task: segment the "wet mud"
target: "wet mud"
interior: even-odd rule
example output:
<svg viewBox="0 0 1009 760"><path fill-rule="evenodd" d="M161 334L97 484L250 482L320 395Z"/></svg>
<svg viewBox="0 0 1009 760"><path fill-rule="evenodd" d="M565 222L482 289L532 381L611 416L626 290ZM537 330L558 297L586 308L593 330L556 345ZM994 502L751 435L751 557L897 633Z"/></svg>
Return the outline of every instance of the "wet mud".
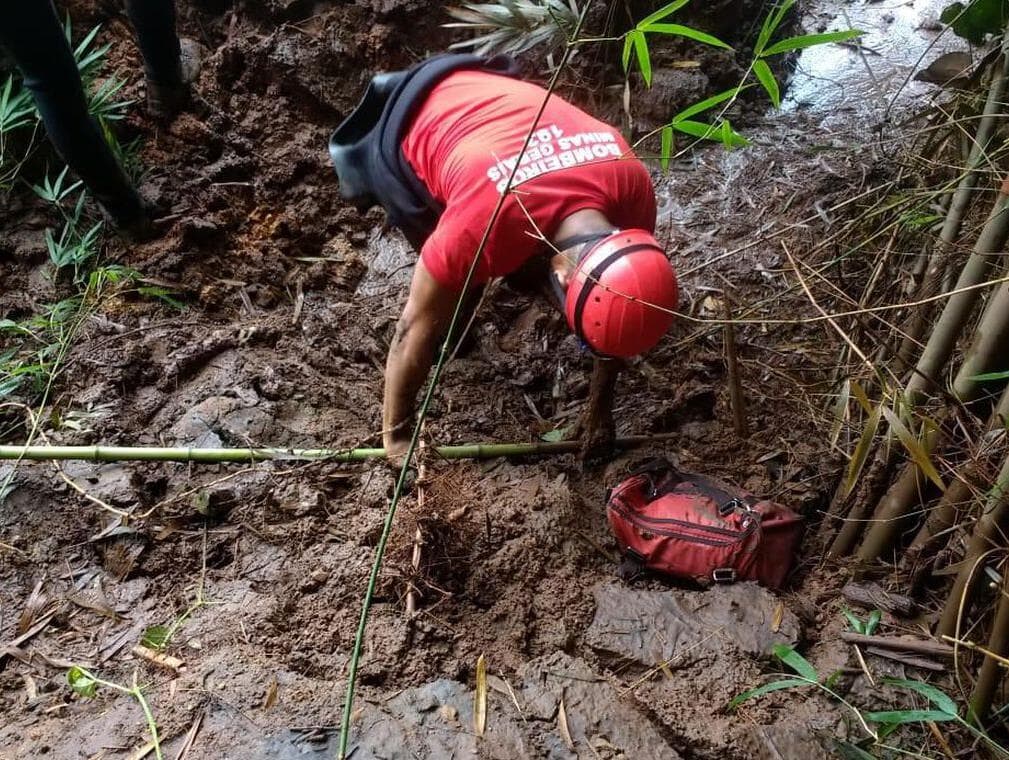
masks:
<svg viewBox="0 0 1009 760"><path fill-rule="evenodd" d="M619 434L675 433L674 439L585 472L574 456L537 461L431 462L424 512L411 497L402 508L371 616L360 674L353 757L803 758L826 756L816 735L846 729L827 701L782 693L730 716L726 702L761 679L771 641L802 642L814 663L845 664L830 632L837 581L804 558L789 591L777 596L748 585L699 591L646 578L629 590L614 578L616 550L605 525L603 493L642 458L660 454L780 500L816 520L837 464L796 386L816 395L836 357L823 326L743 325L737 331L751 435L740 440L732 431L720 332L708 323L682 320L656 350L633 364L620 380L616 410ZM374 71L400 67L449 42L440 14L413 1L375 0L335 6L272 0L197 9L181 2L180 27L207 49L198 89L208 108L160 129L134 111L123 132L143 137L144 192L171 212L160 240L131 247L110 240L107 253L180 296L186 310L125 293L89 324L70 355L54 404L82 412L80 427L48 430L52 442L198 446L351 446L377 443L385 352L409 280L410 250L375 210L364 216L341 204L325 142ZM62 475L90 495L136 516L127 530L107 531L115 519L47 465L18 467L0 513L0 648L0 759L127 757L145 742L143 716L136 702L105 688L91 701L72 696L64 675L72 662L123 685L139 674L170 758L188 745L188 759L332 757L360 604L394 480L384 466L273 463L249 467L67 463ZM682 276L683 310L694 319L712 318L712 298L757 305L760 316L813 314L801 291L782 294L785 244L800 257L830 223L817 212L861 191L885 167L864 143L860 124L826 125L814 106L767 118L754 106L745 128L755 144L744 153L706 147L675 161L666 175L653 166L661 209L659 233ZM435 442L524 441L575 419L587 393L590 364L549 306L502 284L492 287L474 327L473 347L448 366L426 430ZM46 279L45 210L27 193L15 193L0 231L0 317L19 318L59 296L60 285ZM128 95L142 98L137 56L124 20L84 0L71 8L80 27L103 20L117 73L129 77ZM659 65L656 92L633 91L643 129L679 97L686 102L735 74L715 71L707 81L681 81ZM565 93L601 114L622 114L619 76L589 92L575 76ZM142 659L132 649L151 625L175 627L167 651L184 664L172 670ZM486 736L473 735L473 672L482 654L492 675ZM631 641L607 615L619 610L648 633ZM419 527L426 557L418 574L409 561ZM417 591L419 615L409 624L403 610L409 588ZM50 613L50 622L19 646L8 644ZM46 602L22 615L36 585Z"/></svg>

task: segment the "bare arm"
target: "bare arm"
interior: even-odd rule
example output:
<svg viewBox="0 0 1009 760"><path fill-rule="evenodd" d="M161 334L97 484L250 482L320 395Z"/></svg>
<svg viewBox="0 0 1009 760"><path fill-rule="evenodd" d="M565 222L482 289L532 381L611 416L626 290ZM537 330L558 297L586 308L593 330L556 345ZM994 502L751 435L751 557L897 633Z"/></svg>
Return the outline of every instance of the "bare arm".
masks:
<svg viewBox="0 0 1009 760"><path fill-rule="evenodd" d="M387 359L383 408L383 442L389 456L404 454L409 442L416 395L430 371L438 343L445 336L458 296L439 284L430 274L420 260L416 266L407 301L397 326Z"/></svg>

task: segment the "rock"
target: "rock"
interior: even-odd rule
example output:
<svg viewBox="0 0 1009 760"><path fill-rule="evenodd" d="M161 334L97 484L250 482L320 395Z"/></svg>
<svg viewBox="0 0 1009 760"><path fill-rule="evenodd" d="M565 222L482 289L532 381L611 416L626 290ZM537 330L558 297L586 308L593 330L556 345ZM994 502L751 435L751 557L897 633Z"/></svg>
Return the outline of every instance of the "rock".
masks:
<svg viewBox="0 0 1009 760"><path fill-rule="evenodd" d="M537 719L551 726L539 726L541 732L537 744L546 750L543 756L550 758L563 758L593 756L586 750L587 746L607 748L606 757L640 760L677 760L680 756L665 740L652 722L626 700L621 700L618 691L607 681L593 672L585 662L559 652L532 661L518 672L524 682L518 701L526 704ZM567 728L578 752L572 753L565 744L557 724L559 703L563 696Z"/></svg>
<svg viewBox="0 0 1009 760"><path fill-rule="evenodd" d="M402 692L378 706L367 702L351 739L355 760L408 757L443 758L474 756L494 760L534 757L556 760L584 757L632 760L677 760L680 756L669 746L655 725L583 661L559 652L531 661L518 672L521 684L513 687L515 701L497 678L489 679L486 732L480 740L473 733L474 689L455 681L443 679ZM576 751L569 750L558 726L558 707L563 696L567 729Z"/></svg>
<svg viewBox="0 0 1009 760"><path fill-rule="evenodd" d="M596 606L595 617L586 634L586 642L599 652L633 660L649 667L670 659L678 652L702 650L704 654L724 651L727 643L748 656L767 657L774 644L796 645L801 636L801 626L795 614L782 606L777 633L773 629L777 610L782 603L768 591L751 582L712 587L703 591L676 589L657 591L629 589L617 583L599 585L594 591Z"/></svg>
<svg viewBox="0 0 1009 760"><path fill-rule="evenodd" d="M478 739L473 732L473 689L455 681L441 679L420 687L404 691L384 704L382 708L366 705L351 741L355 760L373 760L404 757L445 758L477 757L501 760L536 756L533 747L526 735L521 721L507 696L489 690L487 701L487 726L483 739Z"/></svg>

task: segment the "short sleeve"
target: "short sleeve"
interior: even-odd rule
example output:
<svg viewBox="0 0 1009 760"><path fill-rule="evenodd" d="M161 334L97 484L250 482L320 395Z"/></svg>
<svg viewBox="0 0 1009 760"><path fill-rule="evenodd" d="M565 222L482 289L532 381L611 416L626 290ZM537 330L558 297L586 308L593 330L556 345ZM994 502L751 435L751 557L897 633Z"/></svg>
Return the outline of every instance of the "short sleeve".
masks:
<svg viewBox="0 0 1009 760"><path fill-rule="evenodd" d="M435 229L422 246L420 258L431 275L440 285L456 293L461 291L480 241L459 216L448 209L440 218ZM486 255L481 257L472 281L475 284L486 282L489 278Z"/></svg>

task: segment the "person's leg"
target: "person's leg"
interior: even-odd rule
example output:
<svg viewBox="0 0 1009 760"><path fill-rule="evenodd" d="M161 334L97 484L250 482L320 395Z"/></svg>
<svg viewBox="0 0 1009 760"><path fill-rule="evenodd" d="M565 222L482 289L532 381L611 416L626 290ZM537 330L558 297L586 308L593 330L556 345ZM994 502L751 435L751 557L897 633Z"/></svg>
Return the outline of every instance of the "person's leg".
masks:
<svg viewBox="0 0 1009 760"><path fill-rule="evenodd" d="M32 94L50 139L59 153L111 217L116 226L129 227L146 216L141 200L110 149L97 122L90 115L77 67L51 0L0 0L0 42L10 53L22 74L25 85Z"/></svg>
<svg viewBox="0 0 1009 760"><path fill-rule="evenodd" d="M125 4L126 12L135 30L139 47L143 57L145 71L148 81L166 86L183 85L182 71L180 63L180 43L176 31L176 18L174 0L126 0Z"/></svg>
<svg viewBox="0 0 1009 760"><path fill-rule="evenodd" d="M173 118L191 102L190 84L197 76L200 64L198 47L193 40L180 40L176 31L176 17L174 0L126 0L125 5L127 14L134 28L143 58L146 78L148 112L157 119L168 121Z"/></svg>

